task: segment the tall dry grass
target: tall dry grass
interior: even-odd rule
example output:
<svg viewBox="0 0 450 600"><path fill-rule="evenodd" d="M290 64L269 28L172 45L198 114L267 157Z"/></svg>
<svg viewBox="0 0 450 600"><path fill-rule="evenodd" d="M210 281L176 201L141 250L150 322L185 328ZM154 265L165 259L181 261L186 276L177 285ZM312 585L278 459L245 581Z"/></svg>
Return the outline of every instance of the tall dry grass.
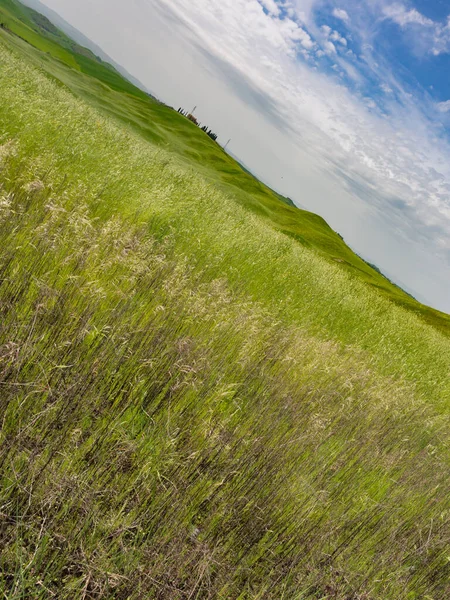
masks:
<svg viewBox="0 0 450 600"><path fill-rule="evenodd" d="M174 158L119 129L0 45L1 76L0 219L0 589L6 598L310 599L444 599L450 594L448 449L449 341L413 315L395 307L359 282L265 225L194 174L182 170Z"/></svg>

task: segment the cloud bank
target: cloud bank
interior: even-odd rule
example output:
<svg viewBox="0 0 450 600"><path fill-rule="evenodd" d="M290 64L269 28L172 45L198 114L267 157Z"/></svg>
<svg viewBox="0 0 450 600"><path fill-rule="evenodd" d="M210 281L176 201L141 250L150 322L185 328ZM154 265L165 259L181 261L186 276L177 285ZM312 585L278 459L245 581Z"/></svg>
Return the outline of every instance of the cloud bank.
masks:
<svg viewBox="0 0 450 600"><path fill-rule="evenodd" d="M289 3L280 3L273 7L274 2L251 0L161 0L188 24L194 38L215 57L237 72L276 108L278 118L294 137L299 136L309 145L320 163L329 168L345 168L346 176L364 182L371 193L371 206L391 220L398 218L403 235L431 244L450 262L450 149L438 122L434 123L397 82L397 94L388 83L394 76L390 71L371 72L369 76L378 78L381 90L392 98L375 99L365 95L365 84L369 67L364 55L348 54L348 44L344 35L325 23L314 40L304 23L287 11L294 6ZM428 26L428 20L412 9L408 11L396 4L382 12L403 26L413 23ZM348 14L342 9L335 9L331 14L342 20ZM394 198L396 208L403 207L396 215L389 210ZM320 60L325 54L328 62L320 66ZM359 77L363 80L363 85L354 84Z"/></svg>

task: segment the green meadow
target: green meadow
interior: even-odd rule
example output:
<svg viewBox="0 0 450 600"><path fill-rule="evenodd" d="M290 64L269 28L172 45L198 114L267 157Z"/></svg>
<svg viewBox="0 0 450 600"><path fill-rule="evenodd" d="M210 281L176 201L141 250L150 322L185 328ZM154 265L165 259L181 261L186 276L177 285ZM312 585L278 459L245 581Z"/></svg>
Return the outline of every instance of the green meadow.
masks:
<svg viewBox="0 0 450 600"><path fill-rule="evenodd" d="M449 477L450 317L421 305L356 256L319 216L298 209L250 175L191 122L134 87L116 71L13 0L0 2L0 140L0 592L5 599L342 600L444 600L450 596L450 482Z"/></svg>

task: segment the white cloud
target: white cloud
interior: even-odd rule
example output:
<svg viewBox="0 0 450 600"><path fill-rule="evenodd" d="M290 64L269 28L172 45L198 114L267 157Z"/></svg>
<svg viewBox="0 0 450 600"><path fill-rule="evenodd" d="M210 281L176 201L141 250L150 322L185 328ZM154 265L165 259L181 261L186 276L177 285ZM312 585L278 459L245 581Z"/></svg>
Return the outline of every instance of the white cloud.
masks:
<svg viewBox="0 0 450 600"><path fill-rule="evenodd" d="M337 8L334 8L332 14L334 17L343 21L348 24L350 22L350 18L348 14L345 10Z"/></svg>
<svg viewBox="0 0 450 600"><path fill-rule="evenodd" d="M430 53L435 56L450 53L450 16L445 23L436 22L425 16L415 9L407 9L402 3L395 3L395 4L384 6L382 10L384 17L394 22L403 29L414 26L415 30L414 36L409 39L416 52L425 54Z"/></svg>
<svg viewBox="0 0 450 600"><path fill-rule="evenodd" d="M335 46L331 41L327 40L323 43L323 48L326 54L332 55L333 54L337 54L337 51Z"/></svg>
<svg viewBox="0 0 450 600"><path fill-rule="evenodd" d="M269 13L273 15L278 16L280 15L280 9L278 5L275 1L276 0L259 0L259 1Z"/></svg>
<svg viewBox="0 0 450 600"><path fill-rule="evenodd" d="M323 45L324 49L327 54L335 54L337 53L335 45L332 43L334 42L338 43L344 46L347 46L347 41L340 33L336 31L331 29L328 25L322 25L321 30L326 40Z"/></svg>
<svg viewBox="0 0 450 600"><path fill-rule="evenodd" d="M320 3L321 0L289 0L285 4L292 7L297 18L298 18L305 23L309 23L311 21L314 8L316 4Z"/></svg>
<svg viewBox="0 0 450 600"><path fill-rule="evenodd" d="M305 49L309 50L315 47L315 44L307 32L300 28L298 28L296 32L296 36L295 39L297 39Z"/></svg>
<svg viewBox="0 0 450 600"><path fill-rule="evenodd" d="M393 92L392 88L387 84L386 83L382 83L380 86L380 87L384 93L388 94L392 94Z"/></svg>
<svg viewBox="0 0 450 600"><path fill-rule="evenodd" d="M408 10L403 4L397 3L383 7L383 14L390 19L402 27L406 27L408 25L420 25L430 27L434 25L434 22L420 13L420 12L413 8Z"/></svg>
<svg viewBox="0 0 450 600"><path fill-rule="evenodd" d="M275 21L285 39L292 43L299 42L303 48L308 50L312 49L315 45L311 38L309 34L294 21L289 18L284 19Z"/></svg>
<svg viewBox="0 0 450 600"><path fill-rule="evenodd" d="M330 36L330 39L335 42L337 42L345 46L347 46L347 40L336 31L333 31Z"/></svg>
<svg viewBox="0 0 450 600"><path fill-rule="evenodd" d="M435 25L432 43L432 52L435 56L446 53L450 53L450 16L447 21L444 25L440 24Z"/></svg>
<svg viewBox="0 0 450 600"><path fill-rule="evenodd" d="M446 100L448 101L441 102L437 104L437 107L439 111L443 113L447 113L450 112L450 100Z"/></svg>
<svg viewBox="0 0 450 600"><path fill-rule="evenodd" d="M369 109L373 110L377 109L377 105L372 98L364 98L364 103ZM373 165L374 163L367 157L365 157L365 160L366 164Z"/></svg>

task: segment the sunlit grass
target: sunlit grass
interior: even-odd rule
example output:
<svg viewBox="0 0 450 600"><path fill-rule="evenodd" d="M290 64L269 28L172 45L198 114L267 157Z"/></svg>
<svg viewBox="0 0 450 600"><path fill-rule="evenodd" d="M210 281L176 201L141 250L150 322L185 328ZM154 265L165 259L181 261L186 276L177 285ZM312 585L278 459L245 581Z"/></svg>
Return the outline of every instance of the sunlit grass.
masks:
<svg viewBox="0 0 450 600"><path fill-rule="evenodd" d="M0 589L6 598L332 599L444 599L450 594L448 444L450 341L415 315L392 304L358 279L277 231L168 153L116 126L0 45L0 368L1 470Z"/></svg>

